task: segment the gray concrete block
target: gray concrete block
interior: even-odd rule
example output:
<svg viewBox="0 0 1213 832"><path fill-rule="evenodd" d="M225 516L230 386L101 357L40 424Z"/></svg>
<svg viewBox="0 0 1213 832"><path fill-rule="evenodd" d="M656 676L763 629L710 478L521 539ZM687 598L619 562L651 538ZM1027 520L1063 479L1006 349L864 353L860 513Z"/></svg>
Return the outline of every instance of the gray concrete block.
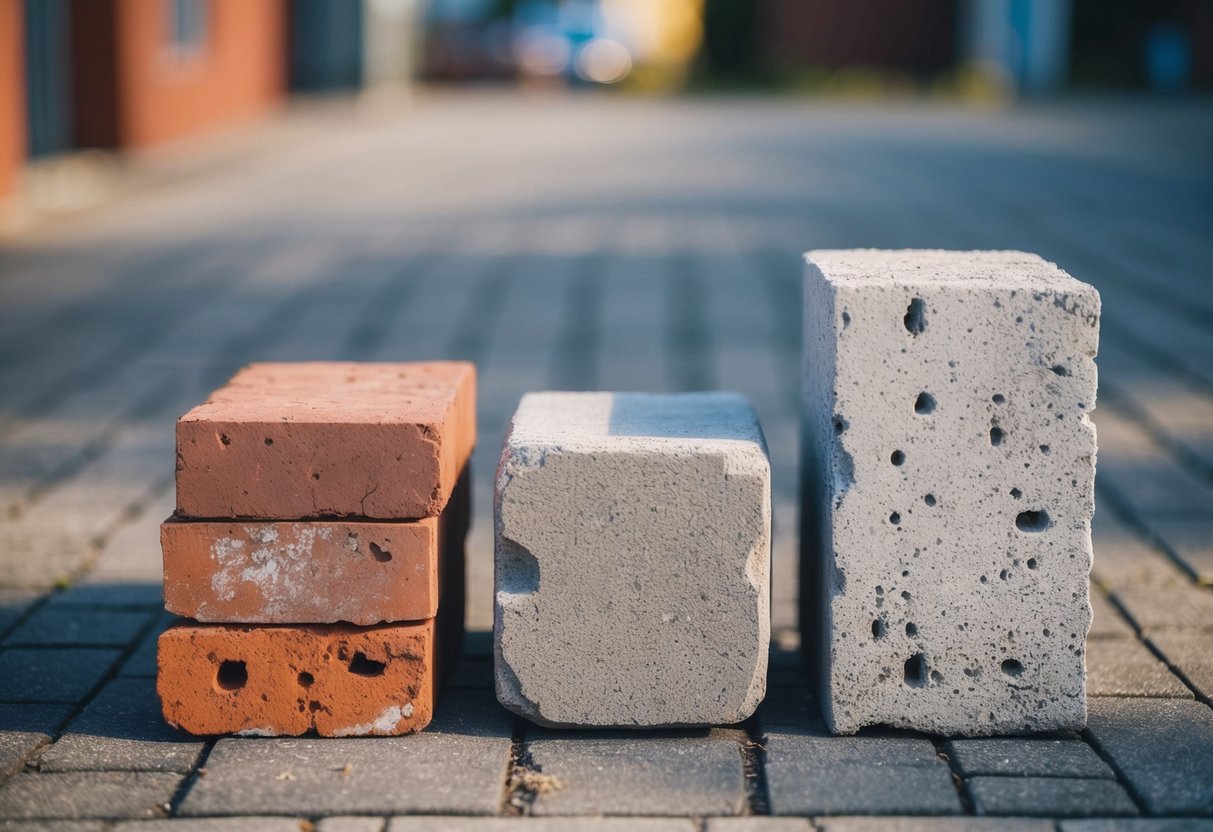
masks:
<svg viewBox="0 0 1213 832"><path fill-rule="evenodd" d="M967 780L966 784L973 801L974 811L982 815L999 815L1053 817L1131 816L1137 814L1136 806L1122 786L1113 780L1045 777L997 777L979 776Z"/></svg>
<svg viewBox="0 0 1213 832"><path fill-rule="evenodd" d="M0 786L0 817L15 819L125 819L162 817L167 813L168 805L183 777L174 774L141 772L89 772L37 773L25 772Z"/></svg>
<svg viewBox="0 0 1213 832"><path fill-rule="evenodd" d="M525 395L516 413L502 455L496 486L496 594L494 640L497 696L506 708L547 726L637 727L736 723L750 716L764 694L770 630L770 465L756 416L742 396L720 393L668 395L546 393Z"/></svg>
<svg viewBox="0 0 1213 832"><path fill-rule="evenodd" d="M546 732L526 744L532 766L546 777L555 778L552 789L538 793L532 808L533 815L573 815L700 816L740 814L746 802L745 777L739 744L733 738L715 734L690 736L677 734L650 735L584 734L555 735Z"/></svg>
<svg viewBox="0 0 1213 832"><path fill-rule="evenodd" d="M961 775L968 777L980 775L1059 777L1082 778L1114 778L1115 774L1101 758L1085 743L1077 739L1017 738L961 739L948 742L946 748L949 757Z"/></svg>
<svg viewBox="0 0 1213 832"><path fill-rule="evenodd" d="M98 684L121 654L117 649L40 649L12 648L0 652L0 702L78 702Z"/></svg>
<svg viewBox="0 0 1213 832"><path fill-rule="evenodd" d="M1096 291L1034 255L1010 252L876 251L815 251L806 255L805 299L804 458L806 477L802 564L802 633L818 633L823 709L833 731L851 733L866 725L883 724L947 734L984 735L1082 727L1085 721L1084 641L1090 620L1087 577L1091 563L1095 431L1087 415L1095 403L1099 299Z"/></svg>
<svg viewBox="0 0 1213 832"><path fill-rule="evenodd" d="M1153 815L1213 813L1213 711L1205 704L1189 700L1179 700L1093 698L1088 732L1095 746L1108 756L1143 804L1146 813Z"/></svg>
<svg viewBox="0 0 1213 832"><path fill-rule="evenodd" d="M1092 639L1087 644L1088 683L1087 690L1088 696L1132 696L1174 698L1193 698L1192 691L1140 642L1135 639Z"/></svg>

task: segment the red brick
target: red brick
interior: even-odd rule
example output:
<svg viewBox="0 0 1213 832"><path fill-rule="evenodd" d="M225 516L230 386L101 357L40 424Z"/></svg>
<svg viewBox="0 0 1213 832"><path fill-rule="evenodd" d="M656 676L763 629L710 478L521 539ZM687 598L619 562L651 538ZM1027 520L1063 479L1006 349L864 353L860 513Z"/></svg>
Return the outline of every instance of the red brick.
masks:
<svg viewBox="0 0 1213 832"><path fill-rule="evenodd" d="M466 361L398 364L320 363L257 364L245 368L203 404L183 416L177 423L177 513L183 517L281 519L352 517L376 519L418 519L435 516L444 508L475 443L475 368Z"/></svg>
<svg viewBox="0 0 1213 832"><path fill-rule="evenodd" d="M435 666L435 620L360 628L348 624L297 626L237 626L181 622L169 628L159 637L157 687L166 721L192 734L300 735L313 729L322 736L387 735L408 733L425 728L432 716L438 677Z"/></svg>
<svg viewBox="0 0 1213 832"><path fill-rule="evenodd" d="M440 517L406 522L358 521L194 521L171 518L161 526L165 604L168 611L207 623L329 623L344 621L361 625L435 617L439 606L439 570L455 570L460 575L469 516L469 481L465 473ZM443 596L450 603L458 603L449 590Z"/></svg>

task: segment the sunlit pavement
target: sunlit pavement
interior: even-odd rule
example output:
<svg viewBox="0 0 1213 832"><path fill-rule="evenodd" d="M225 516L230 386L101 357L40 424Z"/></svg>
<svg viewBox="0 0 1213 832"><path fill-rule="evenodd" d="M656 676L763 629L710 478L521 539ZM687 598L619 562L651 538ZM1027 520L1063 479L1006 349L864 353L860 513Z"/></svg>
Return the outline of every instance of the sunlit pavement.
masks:
<svg viewBox="0 0 1213 832"><path fill-rule="evenodd" d="M329 105L268 125L244 153L84 212L40 224L0 248L0 549L0 773L0 817L70 819L218 815L610 815L690 817L792 813L830 829L869 829L839 815L1213 816L1213 235L1213 111L1206 102L1078 98L1001 111L935 103L852 104L789 98L652 100L599 96L428 93L406 111ZM800 326L799 252L813 247L1026 248L1100 288L1103 304L1093 628L1088 645L1091 726L1083 733L982 743L883 731L826 740L796 661L795 565ZM395 740L191 740L163 726L154 694L154 637L161 627L158 523L173 510L173 420L248 360L399 360L469 358L480 367L480 443L473 462L477 515L470 543L467 654L432 731ZM551 734L510 719L493 703L487 631L491 626L491 480L506 422L522 392L537 389L684 390L728 387L750 395L764 425L774 466L776 523L772 692L754 720L732 729L600 738ZM948 826L930 817L896 829L1054 829L1052 820ZM1187 826L1060 823L1061 830L1213 829L1211 819ZM676 819L653 829L694 829ZM343 820L322 830L365 828Z"/></svg>

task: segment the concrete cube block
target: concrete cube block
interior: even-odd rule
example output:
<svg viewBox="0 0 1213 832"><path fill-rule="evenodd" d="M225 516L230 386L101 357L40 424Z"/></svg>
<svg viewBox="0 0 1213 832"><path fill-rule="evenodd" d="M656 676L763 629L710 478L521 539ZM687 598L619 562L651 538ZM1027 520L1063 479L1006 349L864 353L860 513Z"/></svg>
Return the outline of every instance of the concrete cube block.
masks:
<svg viewBox="0 0 1213 832"><path fill-rule="evenodd" d="M638 727L735 723L750 716L764 695L769 635L770 468L762 432L746 399L726 392L667 395L600 393L543 393L524 396L514 417L499 466L495 492L495 587L494 654L497 697L507 709L551 727L594 726Z"/></svg>
<svg viewBox="0 0 1213 832"><path fill-rule="evenodd" d="M475 368L467 362L391 363L305 362L255 364L241 370L223 387L177 421L176 513L189 518L240 518L290 520L321 517L353 517L412 520L435 516L443 510L475 445Z"/></svg>
<svg viewBox="0 0 1213 832"><path fill-rule="evenodd" d="M837 734L877 723L938 733L974 735L1080 728L1086 719L1084 643L1091 615L1088 601L1096 439L1088 414L1094 405L1100 300L1097 291L1035 255L1012 252L877 251L813 251L806 255L803 436L802 633L818 669L824 716Z"/></svg>

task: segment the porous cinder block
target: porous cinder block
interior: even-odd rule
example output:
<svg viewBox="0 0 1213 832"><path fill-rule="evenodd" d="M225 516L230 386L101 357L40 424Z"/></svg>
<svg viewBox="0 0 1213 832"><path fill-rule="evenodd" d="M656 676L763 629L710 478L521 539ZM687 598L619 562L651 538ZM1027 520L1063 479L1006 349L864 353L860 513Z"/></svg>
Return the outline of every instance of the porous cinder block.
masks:
<svg viewBox="0 0 1213 832"><path fill-rule="evenodd" d="M769 634L770 468L763 436L754 413L743 397L725 393L666 395L599 393L540 393L522 398L503 449L495 490L495 589L494 653L497 698L512 711L548 727L607 726L634 727L733 723L748 718L764 695Z"/></svg>
<svg viewBox="0 0 1213 832"><path fill-rule="evenodd" d="M323 736L395 735L421 730L431 721L437 682L435 620L360 628L348 624L297 626L244 626L179 622L159 637L157 687L166 721L192 734L299 735L313 729Z"/></svg>
<svg viewBox="0 0 1213 832"><path fill-rule="evenodd" d="M418 519L437 515L443 509L475 444L475 369L469 362L446 362L392 364L321 362L256 364L242 370L202 404L182 416L177 424L177 514L193 518L294 519L324 517L359 517L377 519Z"/></svg>
<svg viewBox="0 0 1213 832"><path fill-rule="evenodd" d="M203 622L232 623L331 623L343 621L361 625L432 618L438 611L440 570L457 567L462 561L469 516L469 483L465 472L440 517L404 522L362 521L193 521L172 517L161 526L165 607L171 612Z"/></svg>
<svg viewBox="0 0 1213 832"><path fill-rule="evenodd" d="M1084 643L1091 616L1088 600L1096 440L1088 414L1095 404L1099 301L1097 291L1036 256L1022 252L813 251L806 255L801 630L816 649L822 703L828 725L839 734L877 723L938 733L974 735L1080 728L1086 721Z"/></svg>

